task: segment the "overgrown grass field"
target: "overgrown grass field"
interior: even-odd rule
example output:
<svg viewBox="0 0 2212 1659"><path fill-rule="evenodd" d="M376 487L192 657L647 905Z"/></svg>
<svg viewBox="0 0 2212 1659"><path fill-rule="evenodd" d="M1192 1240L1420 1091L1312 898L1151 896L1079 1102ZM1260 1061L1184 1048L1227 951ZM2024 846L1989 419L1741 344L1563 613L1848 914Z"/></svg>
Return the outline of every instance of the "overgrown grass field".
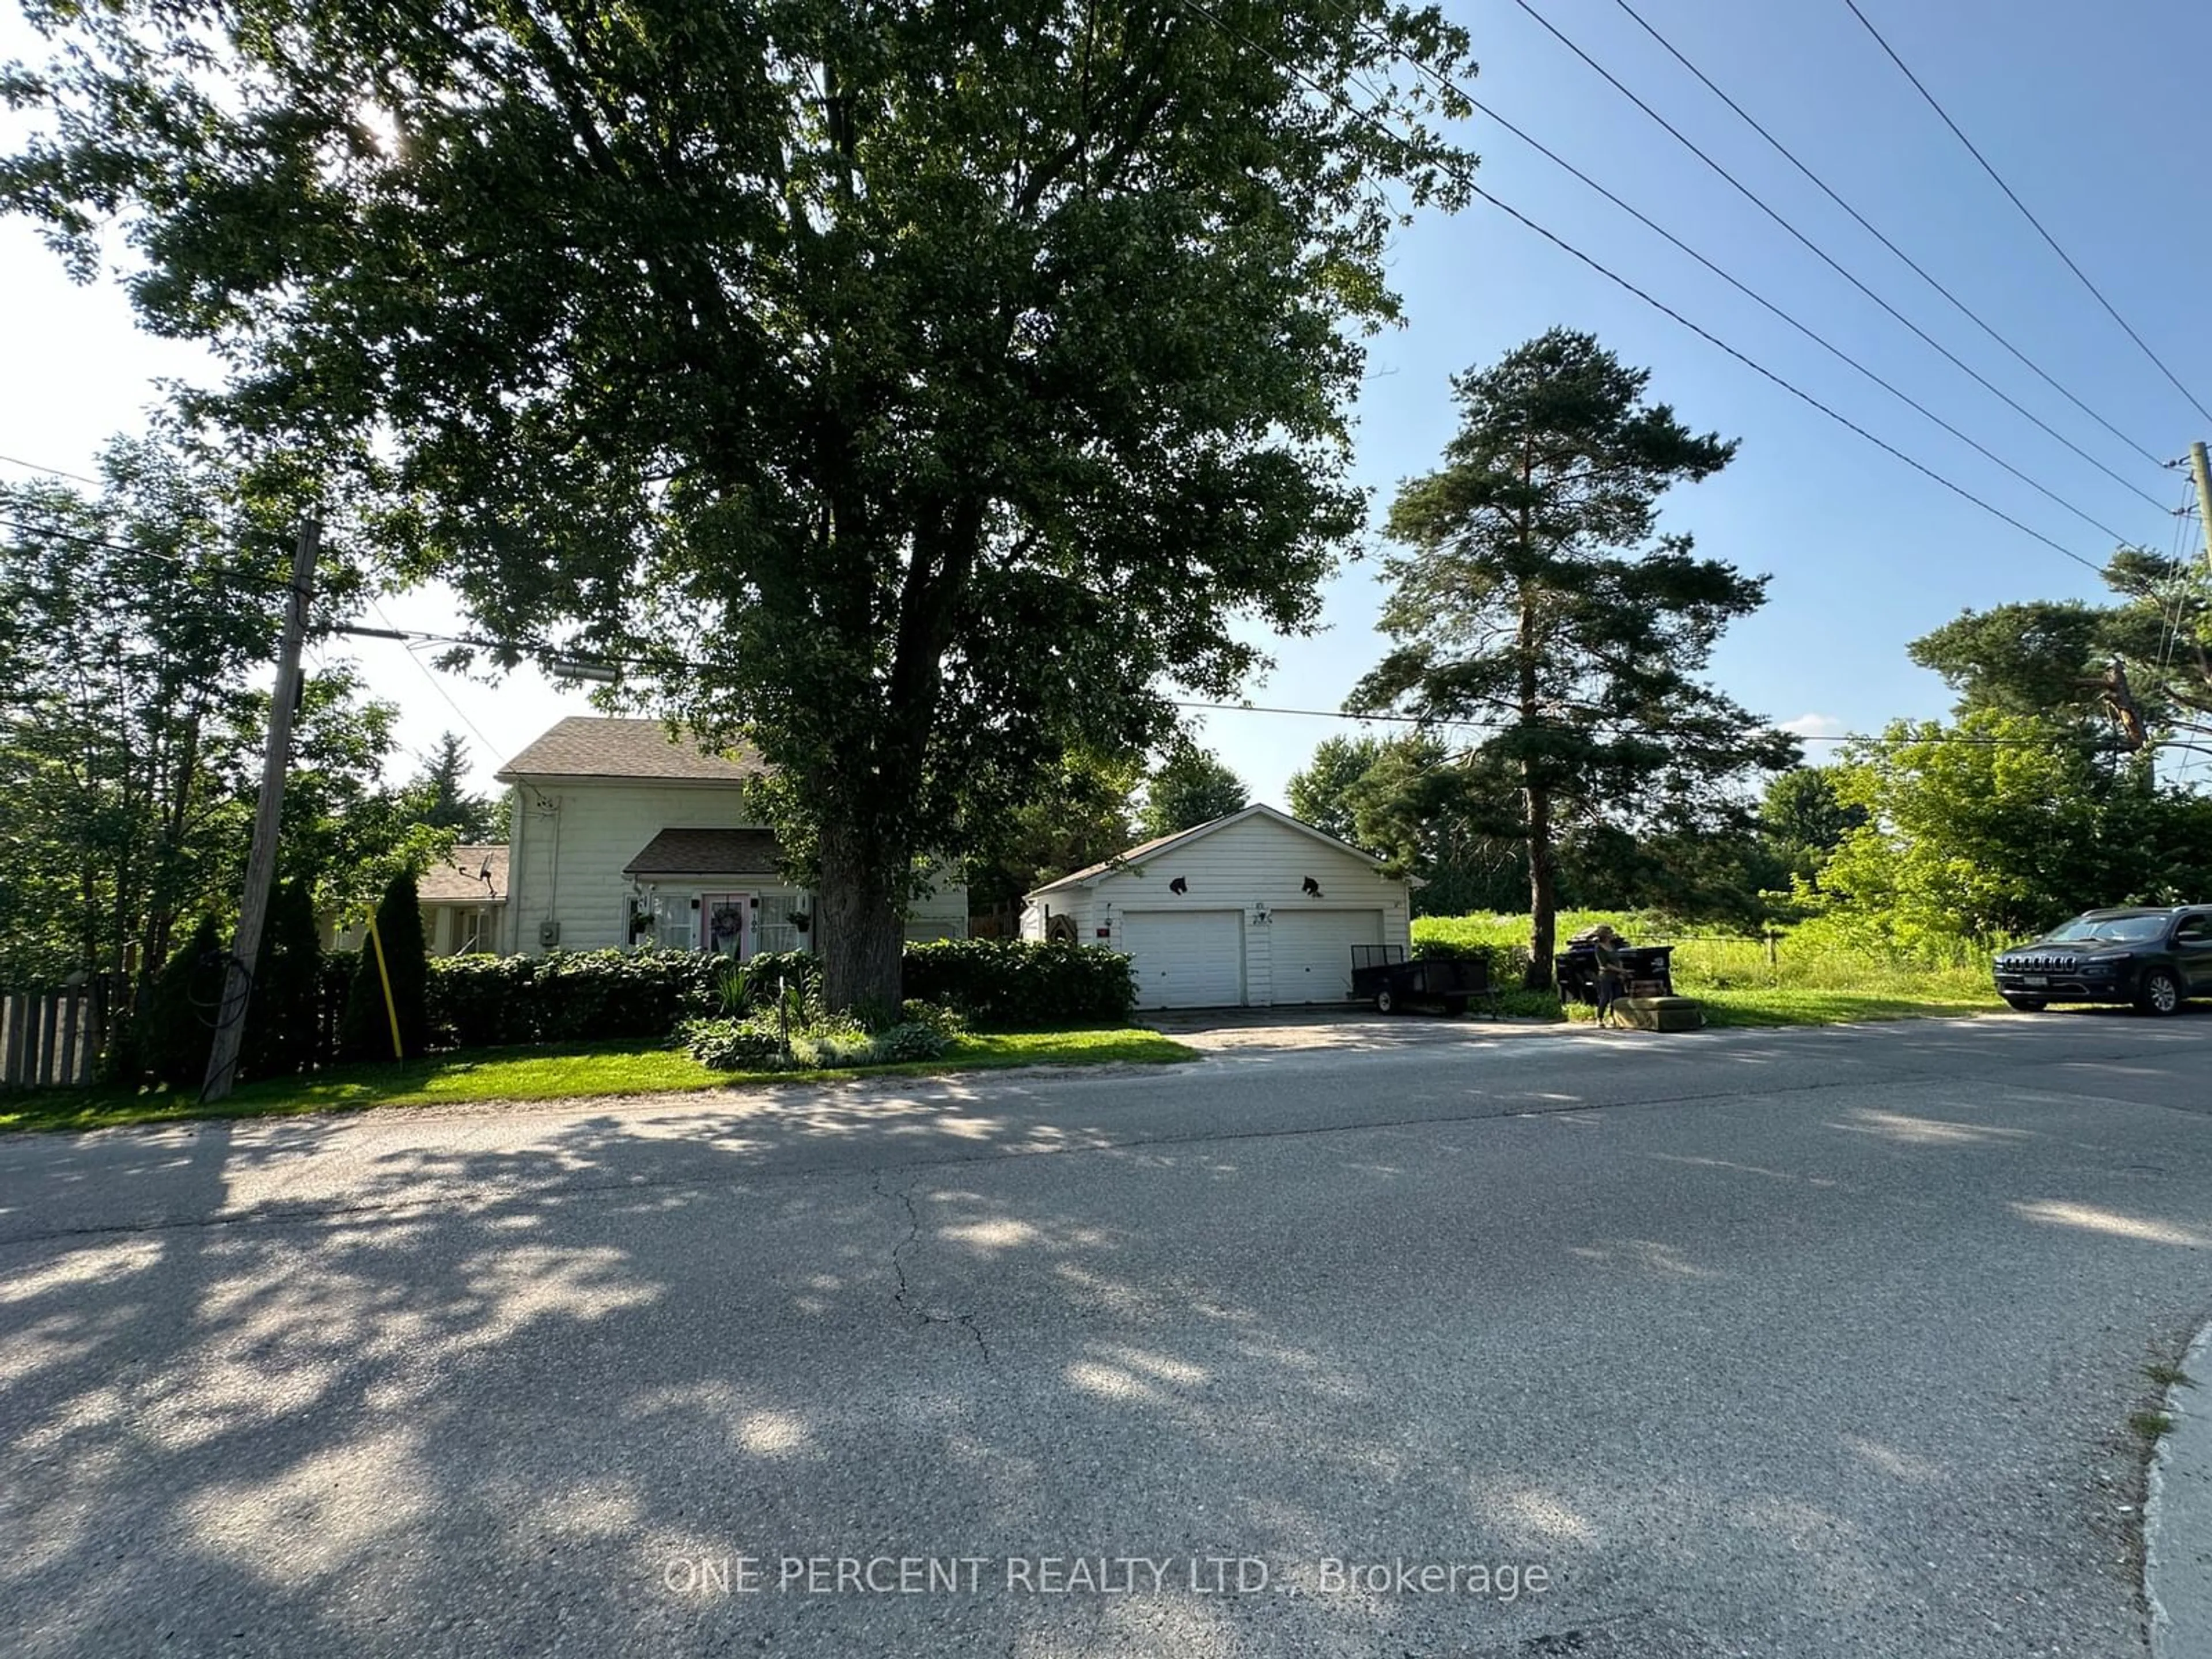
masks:
<svg viewBox="0 0 2212 1659"><path fill-rule="evenodd" d="M1990 1012L2002 1007L1993 989L1986 953L1962 947L1945 959L1909 957L1807 932L1783 932L1772 941L1665 925L1632 912L1576 911L1560 914L1559 941L1600 922L1610 923L1632 945L1672 945L1675 990L1704 1004L1707 1022L1714 1025L1790 1025ZM1414 919L1413 941L1516 949L1526 955L1529 923L1526 915L1480 915Z"/></svg>

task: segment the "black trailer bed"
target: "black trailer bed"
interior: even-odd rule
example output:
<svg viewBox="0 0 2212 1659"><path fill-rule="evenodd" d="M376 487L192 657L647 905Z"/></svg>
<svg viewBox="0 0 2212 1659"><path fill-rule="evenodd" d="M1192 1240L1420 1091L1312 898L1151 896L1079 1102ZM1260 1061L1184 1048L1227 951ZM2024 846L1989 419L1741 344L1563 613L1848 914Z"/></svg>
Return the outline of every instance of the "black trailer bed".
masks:
<svg viewBox="0 0 2212 1659"><path fill-rule="evenodd" d="M1482 1000L1497 1013L1497 992L1490 983L1487 960L1478 958L1408 957L1403 946L1353 946L1352 988L1355 1000L1370 1000L1379 1012L1388 1013L1416 1005L1436 1006L1452 1016L1465 1012L1474 1000Z"/></svg>

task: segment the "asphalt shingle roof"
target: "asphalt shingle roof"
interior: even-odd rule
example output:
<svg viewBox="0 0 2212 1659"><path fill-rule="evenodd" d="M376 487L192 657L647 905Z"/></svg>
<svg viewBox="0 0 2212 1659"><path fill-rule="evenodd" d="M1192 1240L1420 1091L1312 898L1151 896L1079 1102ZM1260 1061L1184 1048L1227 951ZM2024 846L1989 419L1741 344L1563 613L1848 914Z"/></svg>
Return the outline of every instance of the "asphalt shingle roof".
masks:
<svg viewBox="0 0 2212 1659"><path fill-rule="evenodd" d="M780 874L781 850L772 832L763 829L665 829L625 866L623 873L637 879L770 875Z"/></svg>
<svg viewBox="0 0 2212 1659"><path fill-rule="evenodd" d="M739 782L763 775L767 769L757 755L747 749L728 755L709 752L692 740L671 741L665 723L651 719L574 716L564 718L515 757L496 775L502 782L553 778L633 779L672 781Z"/></svg>
<svg viewBox="0 0 2212 1659"><path fill-rule="evenodd" d="M456 845L450 860L434 865L418 879L418 897L425 903L490 903L505 902L508 895L509 848L505 844Z"/></svg>

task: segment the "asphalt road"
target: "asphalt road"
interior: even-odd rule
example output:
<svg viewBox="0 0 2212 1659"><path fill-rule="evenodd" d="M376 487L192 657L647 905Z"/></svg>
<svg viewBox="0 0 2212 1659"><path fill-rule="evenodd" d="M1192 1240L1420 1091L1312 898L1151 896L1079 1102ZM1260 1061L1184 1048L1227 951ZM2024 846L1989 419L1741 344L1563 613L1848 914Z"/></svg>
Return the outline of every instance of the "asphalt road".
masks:
<svg viewBox="0 0 2212 1659"><path fill-rule="evenodd" d="M477 1113L410 1114L0 1140L0 1651L10 1655L1187 1655L1505 1656L2134 1655L2146 1652L2137 1522L2142 1452L2126 1420L2157 1392L2144 1374L2212 1314L2212 1012L2162 1022L2099 1014L1799 1032L1502 1037L1419 1021L1347 1028L1338 1048L1237 1046L1191 1066Z"/></svg>

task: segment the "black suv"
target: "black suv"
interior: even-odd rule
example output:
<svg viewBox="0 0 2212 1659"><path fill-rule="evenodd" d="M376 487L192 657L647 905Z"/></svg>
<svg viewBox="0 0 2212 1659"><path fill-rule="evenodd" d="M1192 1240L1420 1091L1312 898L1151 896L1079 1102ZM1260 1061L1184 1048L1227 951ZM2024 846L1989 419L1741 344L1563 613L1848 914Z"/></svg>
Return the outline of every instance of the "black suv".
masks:
<svg viewBox="0 0 2212 1659"><path fill-rule="evenodd" d="M2040 1011L2051 1002L2130 1003L2147 1013L2172 1014L2191 995L2212 995L2212 906L2104 908L2076 917L2035 941L1998 953L1994 960L1995 987L2009 1006L2027 1012Z"/></svg>

